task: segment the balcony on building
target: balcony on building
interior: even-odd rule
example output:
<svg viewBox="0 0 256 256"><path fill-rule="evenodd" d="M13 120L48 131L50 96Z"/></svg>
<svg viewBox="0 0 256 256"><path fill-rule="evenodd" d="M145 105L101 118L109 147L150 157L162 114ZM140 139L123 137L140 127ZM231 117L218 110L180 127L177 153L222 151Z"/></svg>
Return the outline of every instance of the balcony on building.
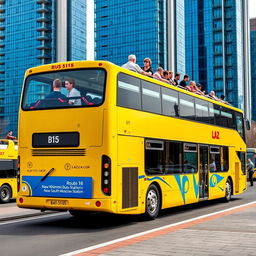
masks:
<svg viewBox="0 0 256 256"><path fill-rule="evenodd" d="M37 3L40 4L49 4L51 2L48 0L37 0Z"/></svg>
<svg viewBox="0 0 256 256"><path fill-rule="evenodd" d="M51 47L46 44L43 44L42 42L42 44L36 47L36 49L41 50L49 50L50 48Z"/></svg>
<svg viewBox="0 0 256 256"><path fill-rule="evenodd" d="M37 22L40 22L38 23L43 22L48 22L51 20L44 16L41 17L37 18Z"/></svg>
<svg viewBox="0 0 256 256"><path fill-rule="evenodd" d="M5 26L2 24L0 24L0 31L4 31L5 30Z"/></svg>
<svg viewBox="0 0 256 256"><path fill-rule="evenodd" d="M37 56L37 59L44 60L42 59L46 60L44 59L49 59L52 57L48 55L49 54L43 53L42 54Z"/></svg>
<svg viewBox="0 0 256 256"><path fill-rule="evenodd" d="M0 31L0 39L4 39L5 38L5 34L4 33Z"/></svg>
<svg viewBox="0 0 256 256"><path fill-rule="evenodd" d="M0 6L0 13L5 13L5 9L2 9L4 8Z"/></svg>
<svg viewBox="0 0 256 256"><path fill-rule="evenodd" d="M51 39L51 38L45 35L41 35L36 38L38 41L46 41Z"/></svg>
<svg viewBox="0 0 256 256"><path fill-rule="evenodd" d="M5 20L5 18L3 14L1 12L0 17L0 22L4 22Z"/></svg>
<svg viewBox="0 0 256 256"><path fill-rule="evenodd" d="M0 0L0 4L5 4L5 0Z"/></svg>
<svg viewBox="0 0 256 256"><path fill-rule="evenodd" d="M39 28L38 26L36 30L39 32L43 32L44 31L45 32L51 30L48 28L47 27L43 22L42 24Z"/></svg>
<svg viewBox="0 0 256 256"><path fill-rule="evenodd" d="M35 12L40 13L47 13L52 12L47 8L43 7L36 10L38 11Z"/></svg>
<svg viewBox="0 0 256 256"><path fill-rule="evenodd" d="M0 56L5 56L5 52L3 48L0 48Z"/></svg>

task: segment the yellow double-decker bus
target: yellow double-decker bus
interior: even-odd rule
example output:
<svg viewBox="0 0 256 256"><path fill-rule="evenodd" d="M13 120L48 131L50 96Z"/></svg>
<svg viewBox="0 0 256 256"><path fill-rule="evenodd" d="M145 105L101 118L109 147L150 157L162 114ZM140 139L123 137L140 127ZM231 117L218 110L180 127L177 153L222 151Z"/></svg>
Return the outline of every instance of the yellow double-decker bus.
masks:
<svg viewBox="0 0 256 256"><path fill-rule="evenodd" d="M12 199L10 198L15 198L17 194L17 164L18 148L17 141L10 140L4 139L0 139L0 203L7 203Z"/></svg>
<svg viewBox="0 0 256 256"><path fill-rule="evenodd" d="M230 200L231 196L239 194L246 190L246 181L244 127L243 112L238 109L186 91L174 86L144 76L103 61L77 61L71 62L52 64L32 68L26 71L19 115L19 123L20 189L17 202L19 207L40 209L69 210L72 215L94 211L100 211L121 214L143 214L152 219L156 217L161 209L219 198ZM68 92L67 81L73 81L76 94ZM61 81L63 87L52 89L56 79Z"/></svg>

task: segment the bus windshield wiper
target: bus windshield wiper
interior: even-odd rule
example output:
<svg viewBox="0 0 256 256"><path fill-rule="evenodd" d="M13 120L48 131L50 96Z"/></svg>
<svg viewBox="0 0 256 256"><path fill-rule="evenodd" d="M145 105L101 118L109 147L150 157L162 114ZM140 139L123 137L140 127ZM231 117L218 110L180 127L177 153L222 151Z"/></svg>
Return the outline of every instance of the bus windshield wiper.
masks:
<svg viewBox="0 0 256 256"><path fill-rule="evenodd" d="M51 169L45 174L46 175L41 178L41 182L42 182L56 169L54 168Z"/></svg>

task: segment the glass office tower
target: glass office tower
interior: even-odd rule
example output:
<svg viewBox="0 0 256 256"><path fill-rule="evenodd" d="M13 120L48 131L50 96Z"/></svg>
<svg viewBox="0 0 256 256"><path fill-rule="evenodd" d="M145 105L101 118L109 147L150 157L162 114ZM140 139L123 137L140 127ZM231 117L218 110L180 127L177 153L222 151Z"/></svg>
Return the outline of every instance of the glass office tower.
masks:
<svg viewBox="0 0 256 256"><path fill-rule="evenodd" d="M235 106L245 110L247 117L250 117L249 69L248 40L248 0L219 0L207 1L185 0L186 26L185 25L186 43L186 72L195 80L203 84L208 92L214 90L219 97L223 93L229 102Z"/></svg>
<svg viewBox="0 0 256 256"><path fill-rule="evenodd" d="M27 68L57 61L86 59L86 0L63 0L59 1L43 0L37 0L33 1L29 0L0 0L0 135L3 136L9 128L17 135L18 109L24 73Z"/></svg>
<svg viewBox="0 0 256 256"><path fill-rule="evenodd" d="M256 121L256 18L254 18L250 20L250 48L251 72L251 91L252 109L252 119Z"/></svg>
<svg viewBox="0 0 256 256"><path fill-rule="evenodd" d="M174 69L185 74L185 55L184 22L184 0L162 0L154 1L142 0L138 2L134 0L128 1L122 0L118 1L114 0L95 0L95 59L100 60L107 60L119 65L124 64L127 60L128 55L133 54L137 55L137 63L143 66L143 58L148 57L152 59L154 71L159 66L165 68ZM179 43L173 45L179 49L179 54L170 54L169 52L174 40ZM172 31L172 36L168 35L169 31ZM175 65L171 65L170 57ZM172 19L169 18L172 14Z"/></svg>

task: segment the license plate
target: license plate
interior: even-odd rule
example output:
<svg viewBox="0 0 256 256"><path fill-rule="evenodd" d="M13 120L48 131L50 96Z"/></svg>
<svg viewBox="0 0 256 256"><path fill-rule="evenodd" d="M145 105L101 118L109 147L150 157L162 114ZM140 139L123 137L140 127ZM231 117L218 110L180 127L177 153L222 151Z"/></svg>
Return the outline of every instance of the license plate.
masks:
<svg viewBox="0 0 256 256"><path fill-rule="evenodd" d="M52 200L46 200L46 202L47 204L59 206L64 205L68 205L69 204L68 200L54 200L50 199Z"/></svg>

